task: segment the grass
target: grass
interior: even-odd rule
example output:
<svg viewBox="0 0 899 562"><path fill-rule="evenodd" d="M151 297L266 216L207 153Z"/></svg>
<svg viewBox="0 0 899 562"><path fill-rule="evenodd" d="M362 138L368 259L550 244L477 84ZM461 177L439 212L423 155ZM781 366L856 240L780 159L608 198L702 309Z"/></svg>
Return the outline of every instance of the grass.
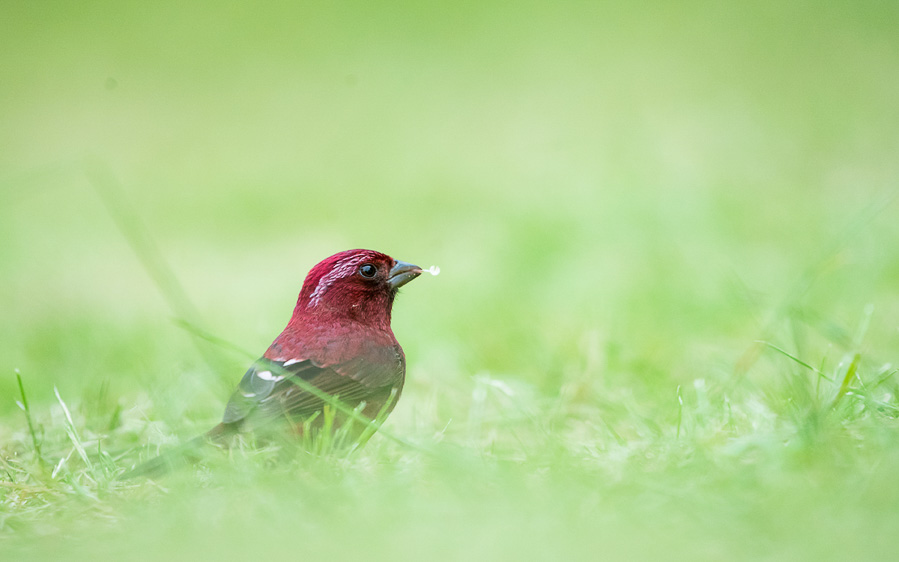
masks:
<svg viewBox="0 0 899 562"><path fill-rule="evenodd" d="M899 79L894 6L872 3L758 3L746 8L705 2L633 5L565 2L551 5L308 4L278 9L162 4L141 12L115 4L56 10L10 4L0 32L5 78L0 85L0 457L0 559L326 559L665 559L798 560L891 559L896 550L899 389L896 202ZM395 411L364 448L348 452L318 441L306 449L246 442L156 482L115 480L116 473L211 428L246 366L282 329L306 271L323 256L351 247L371 247L443 273L405 286L394 309L394 329L408 356L408 384Z"/></svg>

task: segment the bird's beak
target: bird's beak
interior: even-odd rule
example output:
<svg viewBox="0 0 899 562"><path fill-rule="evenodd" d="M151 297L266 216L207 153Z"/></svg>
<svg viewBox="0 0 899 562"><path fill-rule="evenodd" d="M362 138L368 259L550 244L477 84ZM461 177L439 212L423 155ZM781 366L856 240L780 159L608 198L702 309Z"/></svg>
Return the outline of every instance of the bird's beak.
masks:
<svg viewBox="0 0 899 562"><path fill-rule="evenodd" d="M391 289L395 290L399 288L419 276L423 270L418 266L402 261L396 261L389 272L388 283Z"/></svg>

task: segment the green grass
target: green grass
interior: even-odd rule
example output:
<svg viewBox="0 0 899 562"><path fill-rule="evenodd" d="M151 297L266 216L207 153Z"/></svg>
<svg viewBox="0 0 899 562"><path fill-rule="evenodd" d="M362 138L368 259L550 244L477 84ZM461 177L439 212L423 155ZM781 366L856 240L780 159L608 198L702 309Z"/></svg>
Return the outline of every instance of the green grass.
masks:
<svg viewBox="0 0 899 562"><path fill-rule="evenodd" d="M899 13L892 4L874 2L721 4L493 3L305 3L292 9L168 3L145 9L108 2L70 7L8 2L0 19L0 462L0 556L3 560L412 559L809 560L892 559L899 522L899 373L899 223L895 198L899 176ZM114 480L117 472L211 428L253 354L261 353L284 325L306 271L321 258L349 247L370 247L443 273L405 286L394 308L394 329L408 356L408 384L394 413L363 449L352 452L245 444L157 482Z"/></svg>

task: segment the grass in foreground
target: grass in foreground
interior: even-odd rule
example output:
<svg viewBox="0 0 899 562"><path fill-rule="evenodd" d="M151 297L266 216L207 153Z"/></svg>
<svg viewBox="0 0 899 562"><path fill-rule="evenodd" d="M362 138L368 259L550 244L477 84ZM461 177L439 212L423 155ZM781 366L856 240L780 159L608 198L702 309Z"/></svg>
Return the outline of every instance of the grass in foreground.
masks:
<svg viewBox="0 0 899 562"><path fill-rule="evenodd" d="M851 350L839 350L839 357L800 357L768 344L749 373L722 382L698 377L691 386L673 389L668 404L654 403L624 383L627 373L572 371L557 395L545 396L526 384L484 375L447 381L452 391L428 395L415 385L404 399L412 405L389 429L405 435L405 444L377 436L361 451L314 449L309 452L246 444L159 481L118 482L114 477L142 454L149 436L158 444L178 441L141 409L70 404L58 394L56 406L35 411L25 383L20 402L23 412L2 455L2 546L7 553L53 555L63 548L69 560L121 554L135 559L280 556L404 559L427 555L447 559L590 557L600 553L612 558L710 558L791 560L796 558L885 557L896 546L891 530L899 521L899 491L892 481L899 464L896 370ZM765 384L754 383L752 373L768 368L781 374ZM441 411L465 412L462 418L440 419Z"/></svg>

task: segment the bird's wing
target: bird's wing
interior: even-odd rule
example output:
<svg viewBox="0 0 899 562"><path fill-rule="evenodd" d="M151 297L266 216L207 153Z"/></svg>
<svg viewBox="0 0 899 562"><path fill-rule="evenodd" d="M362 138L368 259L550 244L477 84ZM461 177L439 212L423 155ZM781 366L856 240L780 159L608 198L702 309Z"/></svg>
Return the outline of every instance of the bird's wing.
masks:
<svg viewBox="0 0 899 562"><path fill-rule="evenodd" d="M298 379L315 387L325 394L338 397L352 407L362 401L377 397L389 392L393 384L382 384L390 379L382 373L388 366L371 365L367 368L351 364L353 376L344 375L344 365L329 367L318 366L312 360L292 361L275 361L263 357L255 362L246 373L227 404L223 418L223 424L243 424L248 420L252 420L250 425L257 427L269 421L286 415L295 420L303 420L322 409L325 402L320 396L305 389L298 383ZM400 372L394 379L402 380L402 366L398 365ZM373 371L367 377L364 373L369 370Z"/></svg>
<svg viewBox="0 0 899 562"><path fill-rule="evenodd" d="M305 380L316 376L321 369L308 360L296 361L274 361L263 357L256 361L246 372L227 404L223 418L223 424L230 424L244 420L248 416L271 401L272 396L284 391L288 387L297 386L290 380L296 377Z"/></svg>

